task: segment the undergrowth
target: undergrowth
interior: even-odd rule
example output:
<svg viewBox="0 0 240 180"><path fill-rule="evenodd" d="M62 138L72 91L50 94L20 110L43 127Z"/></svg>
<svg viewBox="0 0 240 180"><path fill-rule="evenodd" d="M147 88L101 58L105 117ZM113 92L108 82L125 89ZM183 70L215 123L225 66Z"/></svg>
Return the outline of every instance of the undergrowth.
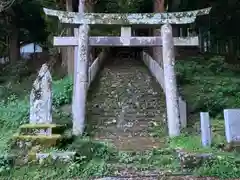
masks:
<svg viewBox="0 0 240 180"><path fill-rule="evenodd" d="M210 112L211 116L215 117L218 115L223 113L223 109L230 108L238 108L240 105L240 70L233 69L224 61L224 57L219 56L215 56L210 58L198 57L188 59L190 60L178 61L176 65L178 83L182 89L181 91L186 99L191 106L191 112L193 113L202 111L206 111Z"/></svg>
<svg viewBox="0 0 240 180"><path fill-rule="evenodd" d="M77 151L77 157L66 166L56 164L50 166L46 164L40 165L29 165L21 167L10 168L8 160L6 156L9 150L8 143L12 135L16 131L20 124L27 123L29 119L29 94L20 95L24 88L14 89L17 86L21 86L24 81L19 82L16 86L12 83L5 86L0 87L0 121L1 125L0 132L0 151L2 155L0 158L0 179L50 179L87 178L94 176L100 177L109 175L118 174L118 170L122 168L133 168L141 171L149 169L157 169L159 173L162 171L177 172L181 170L179 164L178 158L174 152L175 148L179 147L196 152L208 152L217 154L218 158L208 161L202 166L193 170L194 174L199 176L213 176L223 178L240 178L240 161L236 152L228 153L221 151L218 146L225 142L224 131L224 122L222 118L223 108L237 108L240 104L240 73L236 70L231 70L222 57L203 58L199 57L183 61L178 61L176 66L178 83L181 83L181 92L188 103L192 105L190 108L192 114L197 114L201 111L209 111L212 117L213 143L213 147L209 148L202 148L199 134L200 128L199 119L196 118L191 127L187 130L188 134L169 140L169 148L164 148L160 149L154 148L150 151L129 153L131 152L119 152L110 144L103 142L99 142L84 138L77 138L67 149ZM59 123L70 119L70 115L61 111L61 106L71 103L72 97L72 78L65 78L53 82L53 117ZM151 135L155 137L161 137L162 133L166 131L161 124L153 124L151 129ZM33 79L30 77L31 83Z"/></svg>
<svg viewBox="0 0 240 180"><path fill-rule="evenodd" d="M240 173L239 166L240 168L239 153L235 151L227 152L221 148L226 143L223 114L223 110L229 108L239 108L240 104L240 69L233 67L234 65L225 64L224 57L219 56L207 57L201 56L203 57L193 57L183 61L176 62L177 80L180 87L180 92L187 101L189 105L190 118L190 127L188 127L183 135L170 141L170 147L175 148L182 148L191 152L204 153L212 153L218 157L206 162L200 167L194 170L195 174L199 176L211 176L223 178L240 178ZM211 117L212 137L212 146L208 148L203 148L201 144L199 112L209 112Z"/></svg>
<svg viewBox="0 0 240 180"><path fill-rule="evenodd" d="M22 124L29 123L29 108L30 108L29 104L30 92L26 94L25 89L20 87L23 82L23 87L27 84L33 84L32 79L26 78L26 81L18 82L18 86L17 89L14 89L15 86L11 86L7 87L4 86L0 87L0 92L4 92L0 96L1 97L0 106L0 122L1 126L0 131L0 141L1 139L0 148L0 154L1 152L0 161L0 172L1 172L9 168L6 164L6 157L10 149L10 143L9 143L11 139L13 134L17 132L18 127ZM63 78L65 79L58 80L53 82L53 117L55 122L60 124L70 120L70 115L66 113L61 111L59 107L64 104L67 104L71 102L72 94L72 82L71 78ZM10 83L14 85L14 80ZM20 94L24 94L24 96L19 96ZM31 82L25 82L29 80ZM8 89L11 89L9 93Z"/></svg>

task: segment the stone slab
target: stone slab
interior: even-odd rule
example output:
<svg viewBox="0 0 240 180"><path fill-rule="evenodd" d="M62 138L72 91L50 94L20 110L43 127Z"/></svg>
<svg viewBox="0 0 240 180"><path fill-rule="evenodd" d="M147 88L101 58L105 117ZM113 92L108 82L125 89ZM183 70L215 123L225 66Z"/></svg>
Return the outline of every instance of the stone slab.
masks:
<svg viewBox="0 0 240 180"><path fill-rule="evenodd" d="M181 96L180 95L178 99L179 103L179 108L180 118L180 122L181 128L186 128L187 126L187 105L186 101L183 100Z"/></svg>
<svg viewBox="0 0 240 180"><path fill-rule="evenodd" d="M67 152L67 151L65 152L58 152L42 153L36 153L36 159L40 162L38 163L43 163L44 161L45 160L49 158L50 158L54 161L58 161L57 160L61 162L68 162L72 160L76 154L76 152L69 152L71 151Z"/></svg>
<svg viewBox="0 0 240 180"><path fill-rule="evenodd" d="M224 112L225 127L225 131L226 139L228 143L236 142L240 142L240 109L225 109Z"/></svg>
<svg viewBox="0 0 240 180"><path fill-rule="evenodd" d="M201 132L202 146L207 147L205 146L210 146L211 144L212 139L211 134L211 129L210 120L209 113L207 112L202 112L200 113L201 127Z"/></svg>

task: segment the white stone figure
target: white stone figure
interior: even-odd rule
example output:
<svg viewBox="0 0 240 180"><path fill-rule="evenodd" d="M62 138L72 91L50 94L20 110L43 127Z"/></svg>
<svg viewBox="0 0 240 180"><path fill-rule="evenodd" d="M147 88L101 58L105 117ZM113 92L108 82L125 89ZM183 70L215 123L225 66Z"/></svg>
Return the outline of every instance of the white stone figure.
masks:
<svg viewBox="0 0 240 180"><path fill-rule="evenodd" d="M30 96L30 123L33 124L51 124L52 122L52 78L49 70L47 65L43 64L40 70L36 79L33 84L32 90Z"/></svg>

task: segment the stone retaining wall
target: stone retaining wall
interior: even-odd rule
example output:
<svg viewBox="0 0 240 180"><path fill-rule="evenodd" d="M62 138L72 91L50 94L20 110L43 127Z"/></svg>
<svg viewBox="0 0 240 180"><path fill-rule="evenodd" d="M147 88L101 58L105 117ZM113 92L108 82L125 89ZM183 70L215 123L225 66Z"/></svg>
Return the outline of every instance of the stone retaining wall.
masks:
<svg viewBox="0 0 240 180"><path fill-rule="evenodd" d="M142 54L142 59L144 63L148 68L151 73L156 79L157 81L161 86L163 90L163 91L165 95L164 75L164 71L158 63L153 59L152 58L149 54L143 51ZM180 115L181 127L185 128L187 124L187 105L186 100L185 102L181 96L179 96L179 109Z"/></svg>
<svg viewBox="0 0 240 180"><path fill-rule="evenodd" d="M103 62L107 57L108 50L107 49L103 51L102 51L96 59L94 60L89 69L89 82L88 80L89 84L88 86L89 88L91 84L95 78L97 73L98 73L103 63Z"/></svg>

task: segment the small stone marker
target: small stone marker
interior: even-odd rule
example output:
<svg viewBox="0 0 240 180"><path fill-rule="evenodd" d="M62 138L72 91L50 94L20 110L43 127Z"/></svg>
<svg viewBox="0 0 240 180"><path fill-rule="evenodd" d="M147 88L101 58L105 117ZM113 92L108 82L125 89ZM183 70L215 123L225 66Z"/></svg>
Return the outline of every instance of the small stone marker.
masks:
<svg viewBox="0 0 240 180"><path fill-rule="evenodd" d="M211 139L212 141L211 134L211 128L209 114L208 112L201 112L200 115L201 125L201 129L202 145L204 147L206 147L211 145Z"/></svg>
<svg viewBox="0 0 240 180"><path fill-rule="evenodd" d="M240 109L225 109L224 112L225 127L225 131L226 139L228 143L235 142L239 142L240 140Z"/></svg>
<svg viewBox="0 0 240 180"><path fill-rule="evenodd" d="M49 70L47 65L43 64L41 68L35 81L34 81L30 96L30 123L33 124L51 124L52 122L52 78ZM45 132L46 135L46 133L48 134L52 132Z"/></svg>
<svg viewBox="0 0 240 180"><path fill-rule="evenodd" d="M180 122L181 128L186 128L187 126L187 106L186 101L183 100L181 96L179 96L179 108L180 118Z"/></svg>

